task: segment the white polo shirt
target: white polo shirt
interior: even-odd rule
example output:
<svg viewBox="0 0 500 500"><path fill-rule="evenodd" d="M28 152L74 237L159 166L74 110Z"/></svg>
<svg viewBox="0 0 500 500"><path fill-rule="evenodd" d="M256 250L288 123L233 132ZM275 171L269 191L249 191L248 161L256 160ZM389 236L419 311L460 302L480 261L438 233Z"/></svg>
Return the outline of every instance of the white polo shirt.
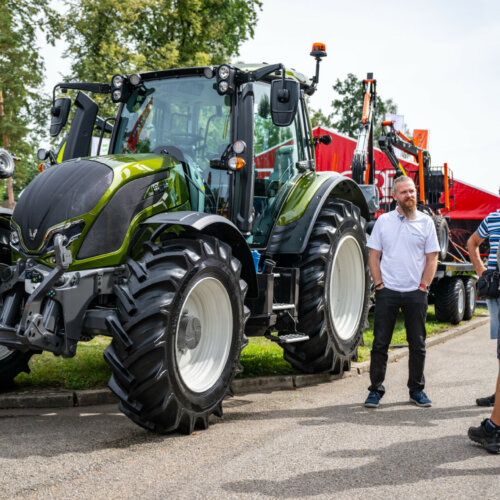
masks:
<svg viewBox="0 0 500 500"><path fill-rule="evenodd" d="M384 286L392 290L403 292L413 291L419 288L426 261L426 254L440 251L435 226L431 217L417 210L415 219L410 220L395 210L380 216L377 220L367 243L368 248L383 252L380 263L382 279Z"/></svg>

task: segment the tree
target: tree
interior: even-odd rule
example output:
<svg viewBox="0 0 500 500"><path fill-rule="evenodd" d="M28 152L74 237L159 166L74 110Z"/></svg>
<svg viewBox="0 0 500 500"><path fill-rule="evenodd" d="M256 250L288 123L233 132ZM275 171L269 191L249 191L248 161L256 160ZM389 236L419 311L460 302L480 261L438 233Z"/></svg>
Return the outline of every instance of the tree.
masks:
<svg viewBox="0 0 500 500"><path fill-rule="evenodd" d="M69 47L64 55L73 59L70 78L88 81L108 81L116 73L128 74L133 72L222 63L237 55L242 42L253 36L258 12L262 5L261 0L129 0L125 2L118 0L79 0L68 2L69 10L66 16L64 31Z"/></svg>
<svg viewBox="0 0 500 500"><path fill-rule="evenodd" d="M18 193L37 172L35 159L36 137L42 135L46 128L47 111L49 106L47 97L43 95L42 90L44 64L37 48L37 29L47 28L47 42L54 43L53 32L58 33L59 16L47 5L46 0L3 0L0 4L0 89L3 100L4 116L0 118L0 136L3 140L0 147L7 146L9 151L22 159L16 163L14 178L14 190ZM0 189L0 198L5 199L5 188L2 181Z"/></svg>
<svg viewBox="0 0 500 500"><path fill-rule="evenodd" d="M258 11L263 3L259 0L65 0L69 7L64 23L64 34L68 47L63 56L72 59L71 72L65 79L75 81L109 82L114 74L126 74L179 67L219 64L238 54L238 49L242 42L253 36ZM100 105L100 116L111 116L115 114L116 108L107 97L93 94L92 98Z"/></svg>
<svg viewBox="0 0 500 500"><path fill-rule="evenodd" d="M332 88L337 93L339 97L333 100L331 104L332 108L332 113L325 116L321 110L313 112L313 126L315 121L320 125L331 127L339 131L352 137L356 137L358 133L362 112L364 96L362 80L350 72L344 81L337 79ZM378 94L375 110L374 123L375 121L375 138L382 136L381 124L385 117L386 113L397 113L397 105L390 99L384 101Z"/></svg>

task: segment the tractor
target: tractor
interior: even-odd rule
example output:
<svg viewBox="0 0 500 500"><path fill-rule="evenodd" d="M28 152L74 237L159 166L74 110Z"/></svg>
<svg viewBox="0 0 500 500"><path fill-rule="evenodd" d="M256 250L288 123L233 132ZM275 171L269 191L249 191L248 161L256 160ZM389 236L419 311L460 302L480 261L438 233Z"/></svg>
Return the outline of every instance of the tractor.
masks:
<svg viewBox="0 0 500 500"><path fill-rule="evenodd" d="M312 80L279 64L250 66L223 64L218 66L172 69L112 77L111 84L74 82L58 84L54 90L50 134L56 138L66 126L70 110L76 108L59 152L38 151L45 167L21 195L10 220L10 246L0 278L0 386L7 386L18 373L27 370L30 357L45 350L64 357L75 356L77 345L99 335L112 337L104 355L112 371L109 388L118 396L121 411L139 426L160 433L208 428L210 415L222 416L222 401L231 391L232 380L241 371L240 354L249 336L264 336L282 346L285 357L297 371L342 373L357 355L368 315L370 279L368 274L365 227L372 214L361 188L352 180L334 172L318 173L315 168L315 148L328 141L326 137L313 138L305 100L318 86L320 60L327 55L323 44L315 44L311 53L317 64ZM114 118L99 118L99 106L87 93L104 93L118 106ZM70 89L77 91L76 97L56 96ZM107 155L100 154L104 142L107 146Z"/></svg>

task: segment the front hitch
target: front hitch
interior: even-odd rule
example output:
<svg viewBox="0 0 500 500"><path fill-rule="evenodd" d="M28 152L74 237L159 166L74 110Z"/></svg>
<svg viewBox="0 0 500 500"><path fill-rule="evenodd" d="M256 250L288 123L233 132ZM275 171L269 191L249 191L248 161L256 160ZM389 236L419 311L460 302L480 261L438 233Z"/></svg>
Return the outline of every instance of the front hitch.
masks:
<svg viewBox="0 0 500 500"><path fill-rule="evenodd" d="M11 276L4 272L3 279L7 278L0 287L0 292L5 301L0 316L0 345L23 351L32 350L46 350L65 357L75 356L78 342L81 338L85 314L91 302L99 295L111 294L115 283L121 282L125 272L125 266L102 268L80 271L66 271L72 262L71 253L63 246L64 236L57 235L54 242L56 267L52 269L29 259L25 262L20 259L15 268L9 268Z"/></svg>

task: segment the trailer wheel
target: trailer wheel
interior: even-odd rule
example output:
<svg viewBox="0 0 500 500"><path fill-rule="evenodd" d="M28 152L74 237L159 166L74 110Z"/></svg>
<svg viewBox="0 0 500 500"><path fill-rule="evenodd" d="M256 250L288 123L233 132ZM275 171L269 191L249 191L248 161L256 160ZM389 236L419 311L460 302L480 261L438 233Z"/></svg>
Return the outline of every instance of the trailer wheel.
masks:
<svg viewBox="0 0 500 500"><path fill-rule="evenodd" d="M248 311L243 304L248 285L240 279L241 263L232 256L230 247L214 238L201 235L196 239L177 239L168 241L136 262L130 262L131 275L127 283L117 289L118 323L113 326L113 341L104 354L113 372L108 386L120 398L120 409L134 422L154 432L165 433L177 430L190 435L195 428L207 428L209 417L212 413L222 417L222 401L228 392L234 376L242 370L239 360L246 338L243 333Z"/></svg>
<svg viewBox="0 0 500 500"><path fill-rule="evenodd" d="M439 215L434 215L432 216L435 227L439 245L440 249L439 254L439 260L445 261L448 253L449 239L449 228L448 224L446 220L443 216Z"/></svg>
<svg viewBox="0 0 500 500"><path fill-rule="evenodd" d="M453 324L458 324L464 317L466 302L466 295L464 283L460 277L454 276L453 278L445 277L440 280L437 285L435 297L435 304L436 320L443 322L449 322Z"/></svg>
<svg viewBox="0 0 500 500"><path fill-rule="evenodd" d="M465 306L463 320L470 320L473 316L476 306L477 295L476 286L475 280L471 277L467 277L463 276L462 279L464 283L465 291Z"/></svg>
<svg viewBox="0 0 500 500"><path fill-rule="evenodd" d="M366 325L369 303L370 281L368 271L366 240L363 224L359 209L348 201L337 199L329 199L322 208L314 227L306 249L299 262L300 272L299 291L298 330L308 335L310 339L301 343L283 344L284 356L296 369L306 372L332 371L338 374L349 369L351 360L356 357L358 348Z"/></svg>

